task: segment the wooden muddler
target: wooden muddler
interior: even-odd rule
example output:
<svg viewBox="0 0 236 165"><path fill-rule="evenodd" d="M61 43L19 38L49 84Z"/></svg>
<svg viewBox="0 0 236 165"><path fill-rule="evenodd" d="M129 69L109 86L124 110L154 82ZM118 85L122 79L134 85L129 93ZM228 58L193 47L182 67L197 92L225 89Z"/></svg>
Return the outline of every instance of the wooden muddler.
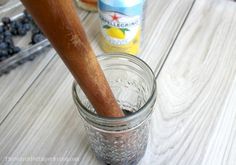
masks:
<svg viewBox="0 0 236 165"><path fill-rule="evenodd" d="M89 43L78 16L72 0L21 0L24 5L29 13L30 13L37 24L49 40L60 56L73 75L76 80L86 95L98 114L107 117L120 117L125 116L123 112L119 107L113 95L108 83L92 49Z"/></svg>

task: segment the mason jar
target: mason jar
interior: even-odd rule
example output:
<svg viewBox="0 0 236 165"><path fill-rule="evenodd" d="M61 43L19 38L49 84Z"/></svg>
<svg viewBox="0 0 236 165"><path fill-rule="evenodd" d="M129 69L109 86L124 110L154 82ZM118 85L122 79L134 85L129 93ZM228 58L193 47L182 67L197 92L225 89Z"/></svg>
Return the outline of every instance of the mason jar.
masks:
<svg viewBox="0 0 236 165"><path fill-rule="evenodd" d="M84 122L85 129L92 148L97 158L108 164L116 165L137 164L144 155L147 146L149 134L150 121L153 108L156 98L156 83L154 74L148 65L143 61L137 57L123 54L110 54L108 55L102 55L97 57L117 101L121 108L125 112L125 117L115 118L110 118L98 116L79 86L75 81L73 84L73 98L78 110L78 111Z"/></svg>

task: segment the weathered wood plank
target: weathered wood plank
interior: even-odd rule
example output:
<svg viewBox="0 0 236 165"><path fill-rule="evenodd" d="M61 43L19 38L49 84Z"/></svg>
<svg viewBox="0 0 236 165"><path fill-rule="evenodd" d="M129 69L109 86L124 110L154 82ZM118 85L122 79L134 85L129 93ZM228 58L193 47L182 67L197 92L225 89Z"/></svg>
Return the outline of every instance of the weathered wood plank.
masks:
<svg viewBox="0 0 236 165"><path fill-rule="evenodd" d="M212 165L225 164L229 165L236 164L235 153L236 155L236 143L235 139L236 133L235 125L236 117L236 96L236 55L235 51L236 47L236 5L233 1L223 0L197 0L186 23L181 32L162 70L157 82L157 87L158 95L156 109L153 118L151 140L147 155L144 161L143 159L144 164L163 164L198 165L203 164Z"/></svg>
<svg viewBox="0 0 236 165"><path fill-rule="evenodd" d="M4 16L8 16L11 17L19 13L17 12L20 10L22 10L22 6L20 1L18 0L9 0L6 4L2 5L0 5L0 17Z"/></svg>
<svg viewBox="0 0 236 165"><path fill-rule="evenodd" d="M146 21L151 23L145 25L144 34L144 41L142 47L142 51L139 57L146 61L153 70L156 76L160 70L160 69L168 55L185 21L191 9L194 4L195 0L183 0L179 1L167 1L165 6L160 5L164 2L158 1L148 1L149 7L148 5L146 16Z"/></svg>

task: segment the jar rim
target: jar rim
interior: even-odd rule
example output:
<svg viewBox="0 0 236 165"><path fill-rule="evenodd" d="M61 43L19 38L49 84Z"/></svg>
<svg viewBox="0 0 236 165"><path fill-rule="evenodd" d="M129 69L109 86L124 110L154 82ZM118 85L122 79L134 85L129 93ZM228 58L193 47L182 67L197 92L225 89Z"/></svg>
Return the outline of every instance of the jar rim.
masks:
<svg viewBox="0 0 236 165"><path fill-rule="evenodd" d="M150 67L146 62L139 58L135 56L127 54L119 53L121 54L115 53L111 53L107 54L102 54L97 56L97 58L100 62L100 60L112 58L117 57L121 58L135 61L143 65L147 69L153 80L152 89L152 90L147 100L138 110L131 114L123 117L108 117L100 116L94 113L83 105L83 103L81 102L77 93L77 89L76 86L78 85L76 81L73 82L72 89L72 93L75 104L81 108L82 110L79 111L79 113L83 113L90 118L92 118L102 121L100 122L111 123L128 122L133 120L133 119L143 115L148 117L151 113L151 110L150 112L146 114L145 111L145 110L150 104L151 103L156 100L156 79L154 73Z"/></svg>

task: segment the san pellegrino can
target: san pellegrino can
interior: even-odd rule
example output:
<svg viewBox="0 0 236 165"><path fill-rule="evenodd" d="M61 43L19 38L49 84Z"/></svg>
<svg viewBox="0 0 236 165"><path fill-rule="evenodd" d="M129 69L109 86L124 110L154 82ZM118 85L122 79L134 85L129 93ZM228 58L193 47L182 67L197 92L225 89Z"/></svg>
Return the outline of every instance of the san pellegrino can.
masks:
<svg viewBox="0 0 236 165"><path fill-rule="evenodd" d="M141 39L141 35L143 22L144 8L145 0L98 0L98 7L100 19L101 36L100 41L101 48L107 53L116 52L126 53L134 55L138 54L140 50Z"/></svg>

